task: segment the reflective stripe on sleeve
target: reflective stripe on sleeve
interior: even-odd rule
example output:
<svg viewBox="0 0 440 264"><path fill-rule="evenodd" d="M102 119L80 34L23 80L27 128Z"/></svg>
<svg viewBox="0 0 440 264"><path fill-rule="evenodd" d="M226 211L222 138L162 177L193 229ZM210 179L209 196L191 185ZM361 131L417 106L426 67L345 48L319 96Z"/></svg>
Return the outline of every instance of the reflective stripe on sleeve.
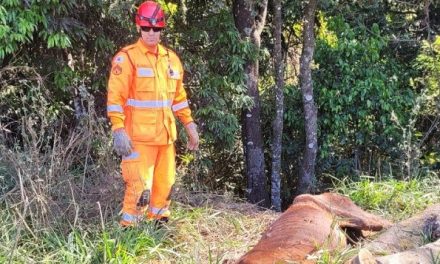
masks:
<svg viewBox="0 0 440 264"><path fill-rule="evenodd" d="M121 105L108 105L107 108L107 112L118 112L123 113L123 109Z"/></svg>
<svg viewBox="0 0 440 264"><path fill-rule="evenodd" d="M172 105L172 109L174 112L180 110L189 106L188 101L183 101L183 102Z"/></svg>

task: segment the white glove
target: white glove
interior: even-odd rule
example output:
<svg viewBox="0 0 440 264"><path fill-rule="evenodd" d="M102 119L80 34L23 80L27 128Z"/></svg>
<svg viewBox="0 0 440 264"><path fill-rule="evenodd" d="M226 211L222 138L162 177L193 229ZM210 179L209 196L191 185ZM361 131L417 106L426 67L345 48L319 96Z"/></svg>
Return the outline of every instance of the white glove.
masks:
<svg viewBox="0 0 440 264"><path fill-rule="evenodd" d="M199 136L197 130L197 126L194 122L190 122L185 126L186 132L188 136L187 148L190 150L197 150L199 145Z"/></svg>
<svg viewBox="0 0 440 264"><path fill-rule="evenodd" d="M127 156L131 154L132 152L133 147L129 137L128 136L124 128L120 128L113 131L113 147L116 153L119 155L123 156Z"/></svg>

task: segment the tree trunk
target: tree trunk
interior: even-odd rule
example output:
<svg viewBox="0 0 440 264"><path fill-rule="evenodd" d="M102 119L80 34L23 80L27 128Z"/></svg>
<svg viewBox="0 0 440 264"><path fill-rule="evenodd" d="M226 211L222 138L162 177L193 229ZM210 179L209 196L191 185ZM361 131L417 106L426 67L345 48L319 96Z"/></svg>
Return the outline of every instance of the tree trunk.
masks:
<svg viewBox="0 0 440 264"><path fill-rule="evenodd" d="M284 70L281 40L282 26L281 0L273 0L274 18L275 25L274 32L275 39L274 54L274 64L276 80L275 93L276 100L275 101L276 114L273 123L272 161L271 188L271 200L273 209L277 211L281 211L281 167L282 142L283 126L284 102L284 96L283 92L284 82Z"/></svg>
<svg viewBox="0 0 440 264"><path fill-rule="evenodd" d="M315 165L318 146L317 145L317 110L314 99L313 87L311 73L311 64L313 57L315 45L314 26L315 13L317 2L317 0L310 0L305 9L303 27L303 47L300 62L300 82L304 109L305 123L306 143L301 166L300 174L297 191L298 194L313 192L315 181Z"/></svg>
<svg viewBox="0 0 440 264"><path fill-rule="evenodd" d="M268 206L268 194L266 188L267 182L265 173L263 143L260 119L260 101L258 87L258 60L247 60L245 64L245 80L247 88L247 94L252 98L254 103L251 109L242 109L242 133L246 166L247 186L247 192L248 200L252 203L258 203L263 206ZM233 9L235 24L239 32L243 39L248 39L258 50L260 47L260 36L265 22L267 10L267 0L258 1L244 0L234 0Z"/></svg>

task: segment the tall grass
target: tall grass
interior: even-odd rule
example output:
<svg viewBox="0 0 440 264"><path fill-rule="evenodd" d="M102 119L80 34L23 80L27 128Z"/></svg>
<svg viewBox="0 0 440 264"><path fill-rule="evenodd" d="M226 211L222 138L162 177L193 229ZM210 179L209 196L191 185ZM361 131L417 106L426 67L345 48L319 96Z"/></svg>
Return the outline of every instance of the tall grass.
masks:
<svg viewBox="0 0 440 264"><path fill-rule="evenodd" d="M439 175L433 173L422 177L417 177L407 181L390 178L377 181L373 177L363 176L360 181L354 182L346 178L341 180L335 180L334 185L337 192L347 195L358 205L364 209L369 210L382 215L392 220L399 220L407 218L415 213L425 209L428 205L440 202L440 179Z"/></svg>
<svg viewBox="0 0 440 264"><path fill-rule="evenodd" d="M1 69L2 86L9 87L0 93L0 109L8 109L0 115L0 172L5 172L0 179L7 186L1 189L1 199L17 218L23 228L34 230L46 229L57 226L67 232L85 218L89 221L92 219L99 220L98 208L96 202L100 201L104 214L111 215L117 209L114 202L121 199L121 184L118 180L118 162L112 154L107 120L99 117L95 112L94 97L84 89L75 101L82 105L82 115L74 117L73 112L51 100L55 97L44 85L43 79L31 68L23 67ZM8 75L15 76L27 76L26 80L7 79Z"/></svg>
<svg viewBox="0 0 440 264"><path fill-rule="evenodd" d="M2 210L0 224L0 263L101 263L137 263L137 259L140 257L147 259L166 259L169 241L169 236L167 230L157 230L149 223L134 229L123 230L119 226L108 224L105 230L97 229L96 225L81 225L71 229L66 235L56 230L41 230L37 233L33 235L29 232L20 232L20 227L8 210ZM19 233L22 233L19 239L16 238Z"/></svg>
<svg viewBox="0 0 440 264"><path fill-rule="evenodd" d="M73 242L66 243L65 247L71 246L81 251L85 245L90 244L87 240L81 240L82 236L75 235L85 224L98 223L101 219L110 220L110 216L116 215L122 195L122 185L118 178L118 162L112 154L107 120L98 117L95 111L94 96L83 91L77 100L83 109L82 115L74 117L73 112L62 108L57 102L51 101L54 97L50 90L45 88L43 79L34 69L27 67L9 67L0 70L2 90L0 92L0 109L4 109L0 115L0 208L2 215L1 261L31 263L36 256L42 256L41 261L50 263L63 252L64 238L71 237ZM18 80L15 76L27 76L26 80ZM71 254L72 262L78 263L74 258L75 254ZM69 254L64 256L69 261Z"/></svg>
<svg viewBox="0 0 440 264"><path fill-rule="evenodd" d="M177 198L181 201L173 204L174 213L172 221L162 229L156 229L152 223L148 222L131 229L122 229L117 223L117 216L107 220L103 227L100 223L80 224L65 234L56 229L41 230L32 235L29 230L20 230L20 224L9 210L0 210L0 263L134 263L223 263L228 260L236 259L249 249L259 238L263 230L276 218L276 214L269 211L259 211L255 206L235 201L231 201L226 198L218 196L214 202L207 201L193 206L193 197L202 197L202 194L193 194L188 198ZM214 197L204 193L203 197ZM18 233L22 234L17 240Z"/></svg>

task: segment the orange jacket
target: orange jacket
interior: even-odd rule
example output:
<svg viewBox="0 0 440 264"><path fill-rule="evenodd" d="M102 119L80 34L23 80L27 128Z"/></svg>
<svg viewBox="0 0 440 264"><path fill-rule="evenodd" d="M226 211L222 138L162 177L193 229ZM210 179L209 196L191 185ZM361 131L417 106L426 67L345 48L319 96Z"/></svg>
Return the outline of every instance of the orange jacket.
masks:
<svg viewBox="0 0 440 264"><path fill-rule="evenodd" d="M140 38L135 44L126 47L116 54L112 61L112 67L108 84L108 91L107 112L112 124L112 130L124 127L133 142L151 145L160 145L169 144L175 141L177 136L174 114L185 125L193 121L183 85L183 68L179 58L175 53L161 45L158 45L157 55L149 52Z"/></svg>

